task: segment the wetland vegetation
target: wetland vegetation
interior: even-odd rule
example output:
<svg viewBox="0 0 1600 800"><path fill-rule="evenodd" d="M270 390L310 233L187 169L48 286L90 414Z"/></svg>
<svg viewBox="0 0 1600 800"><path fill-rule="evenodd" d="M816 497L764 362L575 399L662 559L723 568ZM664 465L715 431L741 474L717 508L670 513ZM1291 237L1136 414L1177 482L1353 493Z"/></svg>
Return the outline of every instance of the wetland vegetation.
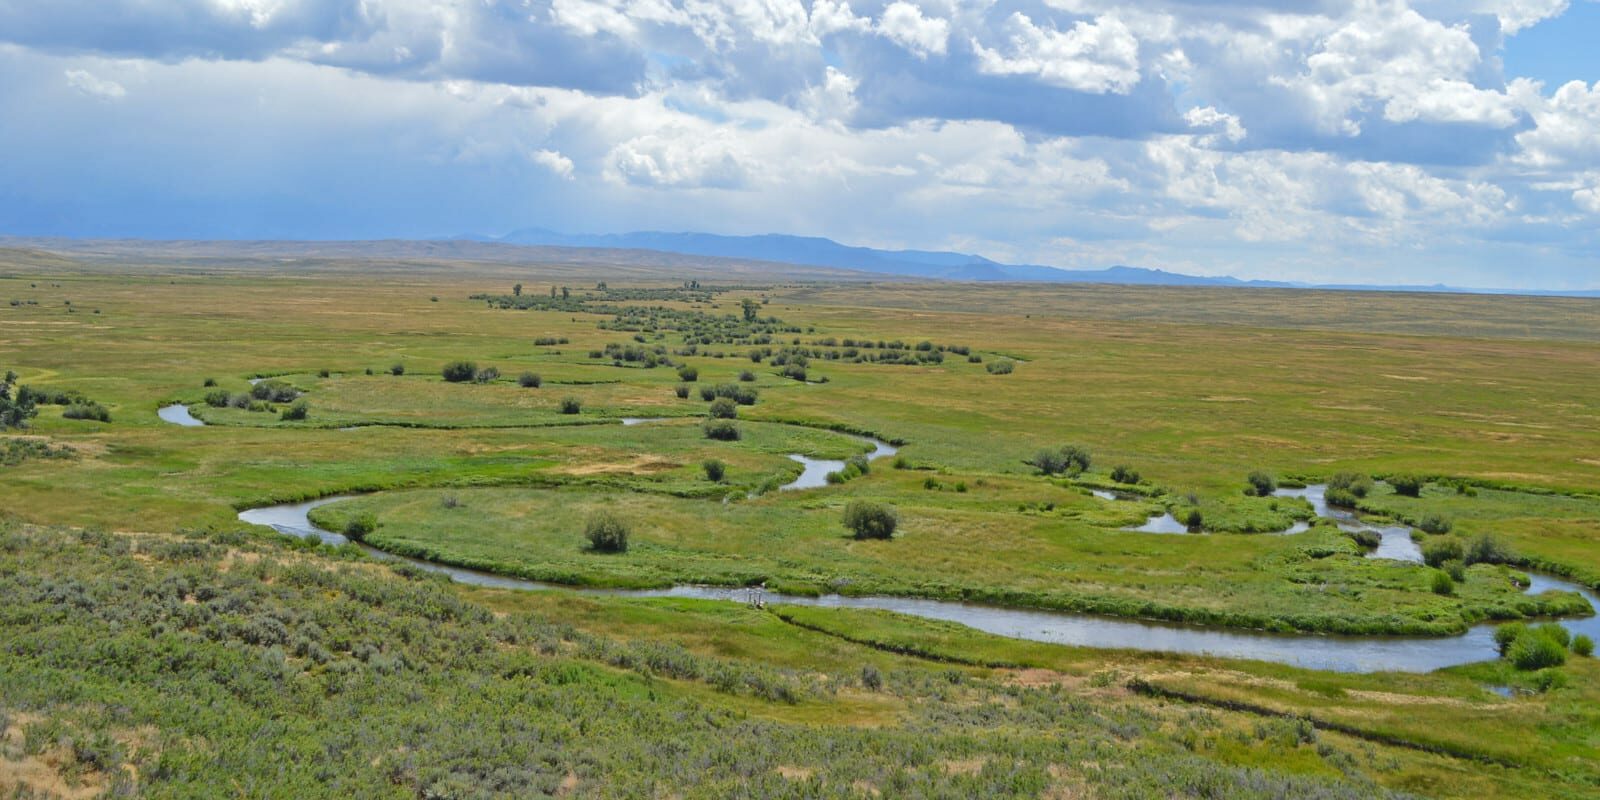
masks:
<svg viewBox="0 0 1600 800"><path fill-rule="evenodd" d="M370 263L274 272L246 264L142 271L121 265L41 263L8 251L0 288L35 300L0 309L7 377L0 385L0 590L10 599L0 619L0 790L17 794L356 796L729 796L1375 796L1576 796L1600 791L1600 680L1591 636L1547 621L1589 619L1591 601L1540 576L1600 586L1598 329L1571 322L1506 331L1504 315L1442 323L1471 299L1407 297L1414 322L1398 333L1390 297L1368 298L1369 329L1288 308L1318 295L1263 292L1253 302L1285 307L1239 319L1234 294L1159 288L1015 288L751 283L495 265L389 273ZM1494 637L1500 657L1419 675L1327 672L1253 661L1027 642L885 610L463 587L344 547L288 539L236 519L241 509L352 494L309 512L316 524L376 550L516 577L591 588L762 587L796 597L888 597L1202 625L1223 632ZM1393 531L1415 543L1421 563L1366 556ZM1169 308L1171 320L1085 311L1078 291L1124 310ZM57 296L71 294L105 313L69 316ZM1128 529L1167 518L1182 532L1157 537Z"/></svg>

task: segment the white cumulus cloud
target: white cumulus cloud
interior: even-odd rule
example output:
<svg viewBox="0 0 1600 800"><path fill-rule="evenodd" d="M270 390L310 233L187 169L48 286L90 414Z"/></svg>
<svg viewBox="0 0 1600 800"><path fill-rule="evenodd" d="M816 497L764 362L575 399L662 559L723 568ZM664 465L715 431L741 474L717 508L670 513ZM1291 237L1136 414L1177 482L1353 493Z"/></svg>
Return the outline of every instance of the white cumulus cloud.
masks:
<svg viewBox="0 0 1600 800"><path fill-rule="evenodd" d="M546 149L535 150L529 157L536 164L548 170L557 176L571 181L574 177L574 164L572 160L558 151Z"/></svg>
<svg viewBox="0 0 1600 800"><path fill-rule="evenodd" d="M981 72L1002 75L1031 75L1046 83L1071 89L1095 93L1127 93L1140 81L1139 42L1127 26L1114 16L1101 16L1092 21L1079 21L1066 30L1038 26L1031 18L1018 12L1011 15L1006 25L1009 35L1005 51L987 48L975 38L972 43Z"/></svg>
<svg viewBox="0 0 1600 800"><path fill-rule="evenodd" d="M919 7L904 0L896 0L883 11L876 28L879 33L900 45L920 58L925 59L933 55L943 55L947 52L950 29L950 21L937 17L925 17Z"/></svg>

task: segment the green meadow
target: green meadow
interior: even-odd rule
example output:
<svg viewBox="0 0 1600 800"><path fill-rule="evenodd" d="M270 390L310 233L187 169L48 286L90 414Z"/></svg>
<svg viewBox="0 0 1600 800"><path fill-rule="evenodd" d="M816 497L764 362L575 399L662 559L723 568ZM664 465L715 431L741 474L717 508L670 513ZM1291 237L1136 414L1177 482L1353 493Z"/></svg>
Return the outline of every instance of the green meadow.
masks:
<svg viewBox="0 0 1600 800"><path fill-rule="evenodd" d="M1600 666L1574 648L1559 665L1523 670L1504 658L1425 674L1341 674L1222 658L1043 645L889 612L472 588L239 522L243 508L351 494L312 513L314 522L392 554L581 588L659 588L682 584L940 599L1257 631L1447 636L1483 623L1586 613L1576 593L1524 594L1530 568L1600 586L1600 314L1584 300L1136 287L874 283L602 265L346 261L71 259L0 250L0 372L48 398L24 429L0 431L0 641L0 796L784 796L1573 797L1600 794ZM1368 547L1295 498L1248 495L1253 471L1292 487L1351 472L1377 480L1357 509L1374 524L1446 521L1447 532L1413 534L1426 552L1447 541L1492 556L1433 566L1366 557ZM782 489L803 472L793 455L841 461L872 452L869 436L899 449L812 488ZM856 539L842 521L857 502L892 510L898 524L888 539ZM703 393L723 393L737 438L712 438ZM591 546L585 531L601 518L627 530L620 553ZM1169 512L1194 530L1162 535L1126 530ZM1087 470L1040 468L1067 445L1089 454ZM158 408L184 402L203 427L161 421ZM1400 496L1385 478L1420 477L1418 497ZM110 420L70 418L92 401ZM445 379L453 362L472 362L462 381Z"/></svg>

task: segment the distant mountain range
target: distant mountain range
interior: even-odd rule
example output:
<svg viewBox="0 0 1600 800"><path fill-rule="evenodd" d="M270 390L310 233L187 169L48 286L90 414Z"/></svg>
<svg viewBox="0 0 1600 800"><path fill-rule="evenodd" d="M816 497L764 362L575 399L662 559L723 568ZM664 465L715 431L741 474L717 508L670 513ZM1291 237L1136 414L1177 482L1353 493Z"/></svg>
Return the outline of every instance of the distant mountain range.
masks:
<svg viewBox="0 0 1600 800"><path fill-rule="evenodd" d="M458 238L476 241L535 246L645 250L708 257L741 259L861 271L879 274L941 280L970 281L1127 284L1140 285L1339 289L1363 291L1490 293L1586 297L1600 297L1600 290L1580 291L1491 289L1458 287L1443 285L1330 285L1187 275L1156 269L1120 265L1094 270L1071 270L1048 266L1004 264L981 256L947 251L887 250L844 245L826 238L771 234L747 236L727 236L705 233L639 232L616 234L567 234L540 228L525 228L500 237L468 236Z"/></svg>

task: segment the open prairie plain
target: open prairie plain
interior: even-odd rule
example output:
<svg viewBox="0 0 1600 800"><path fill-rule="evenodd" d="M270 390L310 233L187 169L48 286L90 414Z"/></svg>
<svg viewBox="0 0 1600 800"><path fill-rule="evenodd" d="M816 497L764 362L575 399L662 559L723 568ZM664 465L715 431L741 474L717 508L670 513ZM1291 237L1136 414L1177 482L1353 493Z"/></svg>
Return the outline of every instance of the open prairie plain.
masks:
<svg viewBox="0 0 1600 800"><path fill-rule="evenodd" d="M26 429L5 431L0 472L0 790L19 796L951 796L1591 796L1600 790L1600 667L1583 651L1600 562L1600 303L1567 299L1260 290L864 282L850 273L797 275L758 265L731 275L712 265L410 261L331 257L61 255L0 252L0 366L38 402ZM893 518L890 537L855 536L842 522L866 510ZM623 548L585 537L599 519L624 531ZM267 508L283 533L241 519Z"/></svg>

